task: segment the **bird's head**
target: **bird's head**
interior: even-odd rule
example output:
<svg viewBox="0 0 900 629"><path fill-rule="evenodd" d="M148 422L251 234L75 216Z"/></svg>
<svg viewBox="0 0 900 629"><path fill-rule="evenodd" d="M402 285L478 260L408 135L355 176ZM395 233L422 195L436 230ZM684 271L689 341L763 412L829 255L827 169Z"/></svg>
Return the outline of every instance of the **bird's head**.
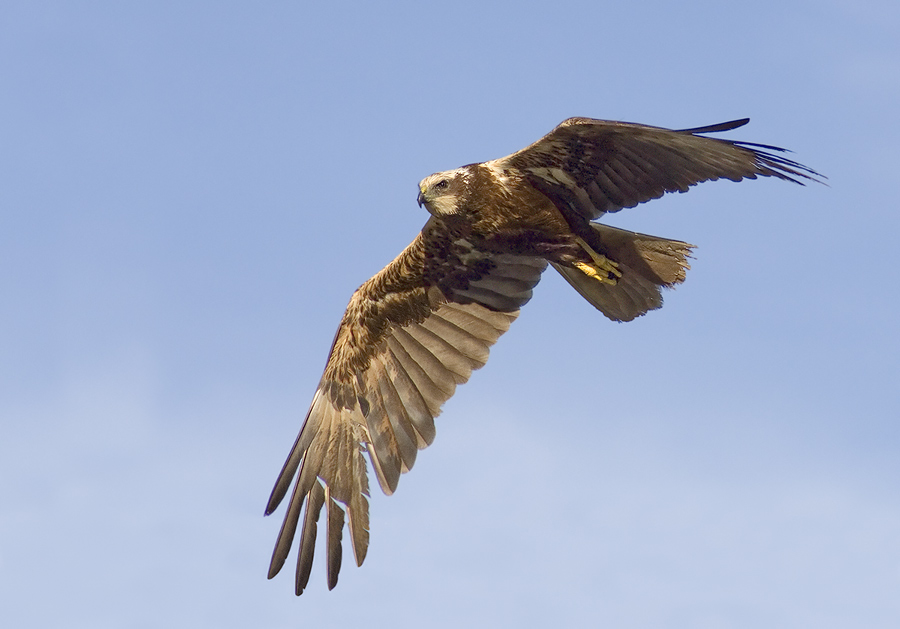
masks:
<svg viewBox="0 0 900 629"><path fill-rule="evenodd" d="M440 218L447 218L458 215L462 212L462 200L467 189L470 175L467 169L461 168L459 169L432 174L421 181L419 187L418 204L424 206L434 216Z"/></svg>

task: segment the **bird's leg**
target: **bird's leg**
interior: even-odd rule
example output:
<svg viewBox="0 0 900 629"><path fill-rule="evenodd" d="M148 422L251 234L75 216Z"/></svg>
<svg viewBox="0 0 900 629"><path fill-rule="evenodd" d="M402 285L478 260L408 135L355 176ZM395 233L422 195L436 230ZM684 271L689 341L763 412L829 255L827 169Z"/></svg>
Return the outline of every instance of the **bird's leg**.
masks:
<svg viewBox="0 0 900 629"><path fill-rule="evenodd" d="M581 238L576 235L575 240L592 259L593 264L580 261L575 261L574 266L590 277L600 282L616 285L618 280L622 275L617 263L597 252L592 248Z"/></svg>

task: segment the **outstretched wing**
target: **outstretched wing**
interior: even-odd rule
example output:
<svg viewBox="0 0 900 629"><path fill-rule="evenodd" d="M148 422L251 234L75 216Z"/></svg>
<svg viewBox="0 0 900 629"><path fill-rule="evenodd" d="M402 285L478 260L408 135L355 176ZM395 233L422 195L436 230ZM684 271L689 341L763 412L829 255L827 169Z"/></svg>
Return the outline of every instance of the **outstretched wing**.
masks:
<svg viewBox="0 0 900 629"><path fill-rule="evenodd" d="M684 192L697 183L724 178L734 181L761 176L771 176L798 183L815 178L819 173L777 154L785 151L777 147L706 137L700 134L730 130L745 125L749 119L684 130L673 130L637 124L571 117L535 143L513 154L485 164L500 170L516 169L537 189L548 197L568 217L589 220L660 197L667 192Z"/></svg>
<svg viewBox="0 0 900 629"><path fill-rule="evenodd" d="M327 572L329 589L336 585L342 556L341 541L346 506L352 547L357 564L362 565L368 545L368 481L363 453L367 451L382 489L390 495L396 488L400 474L412 468L418 451L431 443L435 436L434 418L458 385L467 381L472 371L487 363L489 347L505 332L529 298L547 263L540 258L477 251L465 239L455 239L438 220L431 219L419 236L390 264L355 292L340 325L323 375L302 428L270 497L265 514L272 514L289 490L293 478L297 476L270 565L269 579L279 572L290 550L304 501L307 505L301 528L295 591L299 596L307 584L312 564L319 512L325 506L327 518Z"/></svg>

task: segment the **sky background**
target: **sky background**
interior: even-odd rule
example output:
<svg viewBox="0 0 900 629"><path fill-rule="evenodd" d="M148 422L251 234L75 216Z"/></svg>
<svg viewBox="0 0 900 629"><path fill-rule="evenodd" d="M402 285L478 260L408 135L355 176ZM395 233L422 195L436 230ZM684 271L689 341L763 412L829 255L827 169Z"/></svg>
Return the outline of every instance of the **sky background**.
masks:
<svg viewBox="0 0 900 629"><path fill-rule="evenodd" d="M900 304L896 174L900 165L900 5L894 0L715 2L461 2L448 3L4 2L0 10L0 612L5 627L29 628L550 626L895 628L900 625ZM667 294L665 308L629 324L610 323L551 271L487 365L444 407L435 441L389 499L373 491L370 551L362 569L347 554L337 589L328 593L320 560L304 597L293 597L292 563L271 583L264 577L282 513L263 519L263 507L312 397L336 326L352 291L406 246L427 219L416 203L417 182L429 173L508 155L575 115L685 128L750 116L752 123L724 137L787 146L795 158L828 176L828 184L803 187L773 180L711 184L610 217L611 224L697 244L687 283Z"/></svg>

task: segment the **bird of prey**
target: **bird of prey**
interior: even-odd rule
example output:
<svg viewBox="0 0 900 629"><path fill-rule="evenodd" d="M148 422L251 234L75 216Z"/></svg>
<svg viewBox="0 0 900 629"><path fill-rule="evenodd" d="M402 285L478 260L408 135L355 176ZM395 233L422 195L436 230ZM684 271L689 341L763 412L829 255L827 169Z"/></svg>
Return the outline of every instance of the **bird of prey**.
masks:
<svg viewBox="0 0 900 629"><path fill-rule="evenodd" d="M618 229L595 222L600 217L710 180L773 177L797 183L815 179L818 173L781 155L778 147L706 137L708 133L728 131L746 124L748 119L682 130L584 118L569 118L533 144L503 158L430 175L419 183L418 201L431 215L420 234L391 263L356 290L339 325L324 371L304 423L276 482L265 511L271 515L287 494L296 478L270 564L269 579L281 570L299 526L300 534L295 590L299 596L307 585L313 560L319 514L325 508L327 582L330 590L336 585L341 564L345 508L351 546L357 565L363 564L369 543L368 480L365 452L381 488L388 496L396 490L399 476L413 467L418 452L435 440L434 419L456 388L487 362L489 348L510 327L549 263L603 315L615 321L629 321L663 305L661 289L684 281L692 244Z"/></svg>

